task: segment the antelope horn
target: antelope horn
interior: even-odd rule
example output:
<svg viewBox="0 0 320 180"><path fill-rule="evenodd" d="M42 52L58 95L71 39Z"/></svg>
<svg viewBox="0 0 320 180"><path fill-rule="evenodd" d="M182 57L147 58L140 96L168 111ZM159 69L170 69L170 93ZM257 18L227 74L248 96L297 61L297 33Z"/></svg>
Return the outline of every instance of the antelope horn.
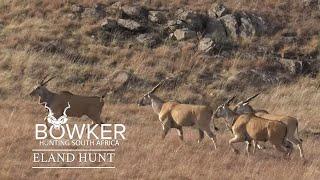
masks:
<svg viewBox="0 0 320 180"><path fill-rule="evenodd" d="M154 87L153 88L152 90L147 93L147 94L151 94L152 93L157 89L161 86L159 85L161 85L168 79L170 78L167 78L161 81Z"/></svg>
<svg viewBox="0 0 320 180"><path fill-rule="evenodd" d="M229 103L233 100L235 100L233 99L237 96L234 96L232 97L225 102L224 105L229 105Z"/></svg>
<svg viewBox="0 0 320 180"><path fill-rule="evenodd" d="M57 76L54 76L50 78L44 82L41 83L41 85L45 85L50 81L56 77Z"/></svg>
<svg viewBox="0 0 320 180"><path fill-rule="evenodd" d="M247 103L259 95L261 93L259 93L255 94L255 95L250 97L243 102L243 103Z"/></svg>
<svg viewBox="0 0 320 180"><path fill-rule="evenodd" d="M44 81L48 76L48 74L44 76L39 83L41 85L42 85Z"/></svg>

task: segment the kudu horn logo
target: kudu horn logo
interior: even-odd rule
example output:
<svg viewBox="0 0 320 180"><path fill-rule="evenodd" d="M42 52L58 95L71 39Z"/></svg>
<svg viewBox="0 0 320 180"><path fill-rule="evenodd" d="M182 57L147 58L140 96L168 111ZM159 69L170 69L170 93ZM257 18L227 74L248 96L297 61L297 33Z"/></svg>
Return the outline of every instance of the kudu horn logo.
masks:
<svg viewBox="0 0 320 180"><path fill-rule="evenodd" d="M64 110L63 115L58 118L55 117L54 114L50 108L51 107L48 107L46 102L43 104L45 104L45 108L48 109L49 114L44 118L48 121L47 122L53 125L54 129L60 129L61 125L66 124L68 120L66 112L70 107L70 105L68 101L68 105Z"/></svg>

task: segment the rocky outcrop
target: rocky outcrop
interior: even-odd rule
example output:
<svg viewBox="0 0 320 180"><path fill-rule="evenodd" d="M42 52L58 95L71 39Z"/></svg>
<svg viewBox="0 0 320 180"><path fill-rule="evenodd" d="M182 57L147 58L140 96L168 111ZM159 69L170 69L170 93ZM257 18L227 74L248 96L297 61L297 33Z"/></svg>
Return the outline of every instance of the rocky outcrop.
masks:
<svg viewBox="0 0 320 180"><path fill-rule="evenodd" d="M170 10L156 10L158 9L148 10L147 7L132 5L123 5L123 3L111 3L108 8L98 3L92 7L87 7L80 5L71 5L71 12L77 17L87 18L89 17L99 21L102 33L96 33L104 36L98 36L98 38L102 37L109 40L115 38L123 40L130 38L135 40L149 48L155 47L155 45L168 39L184 41L198 37L200 40L197 45L199 51L206 52L211 52L214 47L228 46L236 42L240 39L250 40L254 37L261 36L268 33L268 25L265 20L261 17L252 13L242 12L231 13L231 11L222 4L217 3L213 3L211 7L206 12L202 11L195 11L183 9L179 9L175 12L170 12ZM117 32L118 37L112 33Z"/></svg>

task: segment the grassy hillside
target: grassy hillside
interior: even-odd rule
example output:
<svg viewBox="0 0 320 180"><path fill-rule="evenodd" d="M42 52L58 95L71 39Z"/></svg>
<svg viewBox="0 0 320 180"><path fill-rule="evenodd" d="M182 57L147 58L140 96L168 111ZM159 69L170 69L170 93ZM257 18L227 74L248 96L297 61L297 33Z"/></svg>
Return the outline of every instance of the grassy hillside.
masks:
<svg viewBox="0 0 320 180"><path fill-rule="evenodd" d="M20 0L14 1L0 0L0 124L0 143L1 161L0 176L6 179L60 178L65 179L107 178L120 179L128 178L157 179L237 179L317 179L320 175L319 143L320 125L320 95L319 91L320 81L319 71L320 65L320 27L318 23L320 19L319 4L315 2L307 3L299 0L287 1L270 0L254 1L243 0L237 1L231 0L221 1L231 14L237 16L244 13L261 18L266 22L267 33L246 38L232 38L228 35L222 42L216 40L212 51L208 54L199 50L199 45L205 34L205 30L199 30L194 37L180 41L173 38L167 21L174 20L179 9L190 10L205 20L214 1L205 0L197 1L180 0L126 1L117 2L113 1L85 0L80 1ZM48 84L48 88L55 92L66 90L76 94L87 95L101 95L108 92L102 115L109 122L126 124L128 139L117 149L116 170L32 170L32 149L37 145L34 141L34 123L41 123L46 112L29 94L40 79L47 74L57 77ZM174 129L168 135L165 140L161 139L162 129L157 117L149 107L139 107L135 104L139 98L161 80L169 76L178 76L175 80L168 82L155 93L166 100L174 99L185 103L204 104L210 105L214 110L224 99L237 94L236 102L257 92L262 94L251 103L255 107L265 109L272 113L290 115L299 118L300 135L303 139L306 161L301 161L296 150L290 160L284 158L270 146L248 158L244 152L244 145L239 145L243 152L239 155L234 155L226 144L232 135L225 129L222 119L215 120L221 130L217 132L218 150L214 150L210 141L206 138L199 146L196 142L198 132L191 128L186 128L186 142L180 142ZM124 13L122 7L139 5L148 11L159 10L165 13L166 22L155 23L143 18L130 16ZM101 24L120 18L133 20L142 24L143 31L133 31L117 27L109 31ZM156 35L159 42L154 46L138 42L137 37L143 33ZM79 119L73 118L74 122L81 123Z"/></svg>

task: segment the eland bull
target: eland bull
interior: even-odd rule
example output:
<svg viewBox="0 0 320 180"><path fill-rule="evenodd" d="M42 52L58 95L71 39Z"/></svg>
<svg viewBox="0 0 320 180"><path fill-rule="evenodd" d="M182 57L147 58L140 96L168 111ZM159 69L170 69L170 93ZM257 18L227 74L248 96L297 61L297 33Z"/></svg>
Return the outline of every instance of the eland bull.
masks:
<svg viewBox="0 0 320 180"><path fill-rule="evenodd" d="M213 119L213 112L210 107L201 105L182 104L176 101L172 101L166 102L160 98L153 94L158 87L170 78L167 78L159 83L150 91L145 94L142 99L139 100L138 105L141 106L151 105L153 110L158 116L163 128L163 133L162 138L166 138L165 137L171 128L177 129L178 134L181 140L183 140L183 131L182 126L192 126L198 129L199 135L198 143L204 138L204 133L206 133L213 142L216 149L216 138L212 131L211 132L210 123ZM215 130L218 129L214 126Z"/></svg>
<svg viewBox="0 0 320 180"><path fill-rule="evenodd" d="M46 88L47 83L55 77L52 77L47 80L44 80L48 77L46 75L34 88L30 95L34 97L39 96L39 104L43 105L51 109L52 113L55 118L59 118L64 112L65 107L70 106L70 108L66 113L68 117L81 117L85 116L89 117L92 121L92 125L97 124L102 125L101 116L102 109L104 105L104 99L103 101L105 95L99 97L97 96L84 96L72 94L72 93L67 91L63 91L56 93L51 91ZM45 119L46 123L48 127L48 121Z"/></svg>

